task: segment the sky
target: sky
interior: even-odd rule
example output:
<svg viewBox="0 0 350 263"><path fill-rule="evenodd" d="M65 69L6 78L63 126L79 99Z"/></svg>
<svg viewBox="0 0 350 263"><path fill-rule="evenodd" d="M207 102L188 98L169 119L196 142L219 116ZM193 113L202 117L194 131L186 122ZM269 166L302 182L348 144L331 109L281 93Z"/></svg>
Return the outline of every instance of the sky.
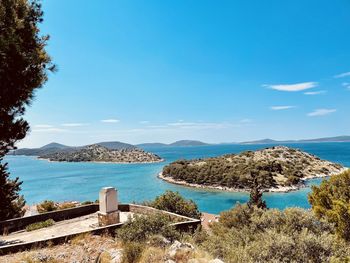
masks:
<svg viewBox="0 0 350 263"><path fill-rule="evenodd" d="M121 141L135 144L146 142L171 142L182 139L194 139L211 143L236 142L266 138L279 139L300 139L344 135L350 135L350 0L295 0L291 1L269 0L240 0L234 1L180 0L176 1L150 0L120 1L52 0L43 2L44 20L40 31L51 36L47 49L58 69L56 73L50 73L48 82L36 93L36 97L24 116L31 125L30 134L17 145L23 147L37 147L54 141L68 145L82 145L105 141Z"/></svg>

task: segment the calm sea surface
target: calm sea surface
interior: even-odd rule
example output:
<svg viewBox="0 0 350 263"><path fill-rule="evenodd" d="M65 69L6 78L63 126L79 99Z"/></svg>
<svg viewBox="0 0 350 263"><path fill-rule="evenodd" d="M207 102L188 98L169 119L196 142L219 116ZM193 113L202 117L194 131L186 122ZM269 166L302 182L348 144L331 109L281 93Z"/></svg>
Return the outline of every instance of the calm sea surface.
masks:
<svg viewBox="0 0 350 263"><path fill-rule="evenodd" d="M116 187L119 192L119 199L123 202L138 202L153 199L168 189L179 192L187 198L194 200L198 205L201 211L216 213L230 208L238 202L246 202L249 194L239 193L228 193L219 191L196 189L173 185L158 179L157 175L165 164L181 158L187 159L216 156L229 153L238 153L242 151L261 149L272 145L216 145L214 146L149 148L147 150L155 153L167 160L163 163L151 164L107 164L50 162L43 160L39 160L34 157L18 156L10 156L6 157L12 177L17 176L23 181L22 191L28 204L36 203L46 199L61 201L68 200L76 200L81 201L98 199L98 193L101 187L108 186ZM290 144L286 146L297 148L316 155L323 159L339 163L350 168L350 143L311 143L309 144ZM265 193L264 197L269 207L282 208L296 206L308 208L307 195L311 188L304 188L300 190L288 193ZM307 184L319 184L322 179L312 179Z"/></svg>

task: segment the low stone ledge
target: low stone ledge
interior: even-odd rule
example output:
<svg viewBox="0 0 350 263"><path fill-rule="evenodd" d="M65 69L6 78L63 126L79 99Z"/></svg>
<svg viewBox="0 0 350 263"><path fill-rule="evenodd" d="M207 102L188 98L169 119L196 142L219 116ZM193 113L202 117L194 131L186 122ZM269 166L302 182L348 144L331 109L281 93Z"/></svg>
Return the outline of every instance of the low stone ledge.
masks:
<svg viewBox="0 0 350 263"><path fill-rule="evenodd" d="M52 219L57 222L57 221L61 221L78 217L90 214L97 212L99 209L99 204L87 204L89 205L84 205L72 208L43 213L36 215L25 217L12 219L0 222L0 234L6 234L24 229L27 226L31 224Z"/></svg>

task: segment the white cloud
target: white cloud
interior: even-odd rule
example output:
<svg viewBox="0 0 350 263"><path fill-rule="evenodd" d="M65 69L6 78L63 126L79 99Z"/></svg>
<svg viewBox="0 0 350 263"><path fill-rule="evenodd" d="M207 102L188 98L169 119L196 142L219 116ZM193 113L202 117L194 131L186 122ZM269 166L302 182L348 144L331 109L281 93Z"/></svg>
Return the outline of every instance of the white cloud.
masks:
<svg viewBox="0 0 350 263"><path fill-rule="evenodd" d="M334 78L341 78L350 76L350 72L345 72L334 76Z"/></svg>
<svg viewBox="0 0 350 263"><path fill-rule="evenodd" d="M87 123L65 123L63 124L62 125L62 126L67 127L78 127L90 125Z"/></svg>
<svg viewBox="0 0 350 263"><path fill-rule="evenodd" d="M326 93L328 91L322 90L318 91L316 91L310 92L312 91L308 92L303 93L306 95L317 95Z"/></svg>
<svg viewBox="0 0 350 263"><path fill-rule="evenodd" d="M271 106L270 109L273 110L277 110L275 111L280 110L285 110L293 108L295 108L295 106Z"/></svg>
<svg viewBox="0 0 350 263"><path fill-rule="evenodd" d="M38 129L45 128L43 129L49 128L53 128L53 126L52 125L44 124L37 124L39 125L34 125L35 128L40 128Z"/></svg>
<svg viewBox="0 0 350 263"><path fill-rule="evenodd" d="M117 119L103 119L105 120L101 120L101 122L106 123L117 123L121 121Z"/></svg>
<svg viewBox="0 0 350 263"><path fill-rule="evenodd" d="M332 113L336 112L336 109L318 109L314 110L314 111L307 114L307 115L311 117L322 116L328 115Z"/></svg>
<svg viewBox="0 0 350 263"><path fill-rule="evenodd" d="M138 123L143 124L147 124L151 122L144 120L146 121L141 121Z"/></svg>
<svg viewBox="0 0 350 263"><path fill-rule="evenodd" d="M282 91L293 92L300 91L316 87L319 84L316 82L305 82L301 83L291 84L286 84L268 85L263 85L263 87L265 87L276 90Z"/></svg>
<svg viewBox="0 0 350 263"><path fill-rule="evenodd" d="M170 123L166 124L170 127L174 127L184 129L219 129L231 127L238 127L241 125L225 122L212 122L214 123L206 122L188 122L178 121L180 122Z"/></svg>
<svg viewBox="0 0 350 263"><path fill-rule="evenodd" d="M343 86L347 87L348 85L349 87L350 83L346 82L343 82L342 85Z"/></svg>
<svg viewBox="0 0 350 263"><path fill-rule="evenodd" d="M65 129L55 128L51 127L53 128L43 128L33 129L32 132L39 132L54 133L66 132L69 131Z"/></svg>

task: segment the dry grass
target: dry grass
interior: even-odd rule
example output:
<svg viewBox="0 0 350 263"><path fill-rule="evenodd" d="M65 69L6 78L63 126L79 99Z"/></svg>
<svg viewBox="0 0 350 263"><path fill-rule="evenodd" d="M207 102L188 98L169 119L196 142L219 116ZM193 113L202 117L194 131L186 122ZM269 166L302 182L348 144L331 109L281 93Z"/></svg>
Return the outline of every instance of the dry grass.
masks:
<svg viewBox="0 0 350 263"><path fill-rule="evenodd" d="M164 262L166 257L166 250L158 247L147 247L142 254L140 259L139 263L153 263Z"/></svg>

